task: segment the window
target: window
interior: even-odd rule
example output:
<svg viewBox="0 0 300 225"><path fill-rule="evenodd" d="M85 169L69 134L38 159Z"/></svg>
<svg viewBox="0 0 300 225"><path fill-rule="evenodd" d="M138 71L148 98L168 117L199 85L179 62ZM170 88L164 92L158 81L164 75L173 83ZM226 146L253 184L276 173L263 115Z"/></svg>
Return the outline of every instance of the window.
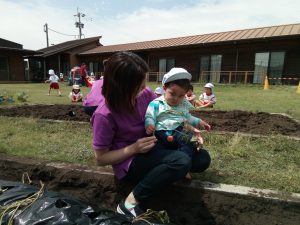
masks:
<svg viewBox="0 0 300 225"><path fill-rule="evenodd" d="M9 80L9 73L8 58L6 57L1 57L0 55L0 80Z"/></svg>
<svg viewBox="0 0 300 225"><path fill-rule="evenodd" d="M253 83L262 83L263 80L265 75L267 74L269 59L269 53L267 52L263 52L265 53L256 53L255 58L255 69L254 74Z"/></svg>
<svg viewBox="0 0 300 225"><path fill-rule="evenodd" d="M284 64L285 52L271 52L270 57L270 61L268 75L273 78L281 78L282 76L283 68ZM276 80L272 80L271 83L281 83L281 79L274 79Z"/></svg>
<svg viewBox="0 0 300 225"><path fill-rule="evenodd" d="M0 70L3 71L7 71L8 69L8 62L7 57L0 57Z"/></svg>
<svg viewBox="0 0 300 225"><path fill-rule="evenodd" d="M255 67L253 83L263 83L264 77L267 75L272 78L281 78L282 76L283 68L284 64L285 52L266 52L262 53L256 53L255 56ZM279 79L275 80L272 80L271 83L278 82L280 83L282 81Z"/></svg>
<svg viewBox="0 0 300 225"><path fill-rule="evenodd" d="M174 67L175 67L175 59L173 58L161 58L163 59L159 59L159 81L161 81L164 74L170 70Z"/></svg>
<svg viewBox="0 0 300 225"><path fill-rule="evenodd" d="M94 68L94 63L93 62L89 62L89 65L87 69L88 71L88 73L93 72Z"/></svg>
<svg viewBox="0 0 300 225"><path fill-rule="evenodd" d="M222 55L207 55L205 56L201 56L200 61L200 76L202 76L201 79L202 79L206 82L220 83L220 75L222 59Z"/></svg>
<svg viewBox="0 0 300 225"><path fill-rule="evenodd" d="M100 63L96 62L95 61L94 66L94 67L92 72L96 73L94 72L99 72L99 64Z"/></svg>
<svg viewBox="0 0 300 225"><path fill-rule="evenodd" d="M221 61L222 63L222 55L211 55L211 63L210 72L211 70L210 78L210 82L215 83L219 83L220 81Z"/></svg>

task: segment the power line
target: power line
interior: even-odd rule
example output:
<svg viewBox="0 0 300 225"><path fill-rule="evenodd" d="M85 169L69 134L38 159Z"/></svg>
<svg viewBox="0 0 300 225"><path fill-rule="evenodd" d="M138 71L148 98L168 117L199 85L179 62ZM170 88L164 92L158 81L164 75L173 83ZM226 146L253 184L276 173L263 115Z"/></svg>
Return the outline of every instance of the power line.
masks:
<svg viewBox="0 0 300 225"><path fill-rule="evenodd" d="M54 30L48 27L48 30L50 30L56 33L67 36L74 36L76 38L77 35L72 34L74 35L66 34L62 33Z"/></svg>

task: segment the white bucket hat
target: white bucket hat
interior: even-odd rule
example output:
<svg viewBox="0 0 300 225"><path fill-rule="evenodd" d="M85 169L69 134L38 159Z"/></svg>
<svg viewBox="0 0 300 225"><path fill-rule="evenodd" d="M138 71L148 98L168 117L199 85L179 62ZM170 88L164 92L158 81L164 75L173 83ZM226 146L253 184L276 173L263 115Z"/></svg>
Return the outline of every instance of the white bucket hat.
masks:
<svg viewBox="0 0 300 225"><path fill-rule="evenodd" d="M73 89L80 89L80 86L78 85L73 85Z"/></svg>
<svg viewBox="0 0 300 225"><path fill-rule="evenodd" d="M162 95L163 93L163 89L161 87L157 87L155 90L155 93L158 94Z"/></svg>
<svg viewBox="0 0 300 225"><path fill-rule="evenodd" d="M206 83L204 87L212 89L213 87L214 89L214 85L211 83L207 83L207 85Z"/></svg>
<svg viewBox="0 0 300 225"><path fill-rule="evenodd" d="M169 82L182 79L186 79L191 80L192 77L190 73L188 73L185 69L181 68L172 68L169 72L165 74L162 81L162 85L163 85Z"/></svg>
<svg viewBox="0 0 300 225"><path fill-rule="evenodd" d="M54 75L55 74L53 69L50 69L48 72L49 75Z"/></svg>

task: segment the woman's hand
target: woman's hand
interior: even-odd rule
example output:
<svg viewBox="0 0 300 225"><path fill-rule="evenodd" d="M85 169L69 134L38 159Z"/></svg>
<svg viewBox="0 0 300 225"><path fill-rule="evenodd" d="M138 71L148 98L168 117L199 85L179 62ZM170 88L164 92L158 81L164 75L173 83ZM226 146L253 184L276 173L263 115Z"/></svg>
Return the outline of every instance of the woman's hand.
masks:
<svg viewBox="0 0 300 225"><path fill-rule="evenodd" d="M154 147L155 143L157 140L155 136L149 136L151 137L146 137L138 139L132 146L133 150L135 154L140 153L145 153L152 149Z"/></svg>
<svg viewBox="0 0 300 225"><path fill-rule="evenodd" d="M114 150L112 151L108 149L94 149L95 157L98 165L101 166L108 165L112 165L120 163L132 156L139 153L145 153L149 151L154 147L156 140L157 140L155 136L149 136L151 137L146 137L138 139L136 142L126 147L122 148L118 150Z"/></svg>
<svg viewBox="0 0 300 225"><path fill-rule="evenodd" d="M155 130L155 125L153 124L149 124L146 128L146 133L149 135L153 134Z"/></svg>

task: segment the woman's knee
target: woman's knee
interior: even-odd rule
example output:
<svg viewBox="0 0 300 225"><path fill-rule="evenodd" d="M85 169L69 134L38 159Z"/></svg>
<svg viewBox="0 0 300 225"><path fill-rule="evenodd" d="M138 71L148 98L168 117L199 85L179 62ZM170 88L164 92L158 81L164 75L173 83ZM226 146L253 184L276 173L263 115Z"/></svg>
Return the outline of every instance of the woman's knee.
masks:
<svg viewBox="0 0 300 225"><path fill-rule="evenodd" d="M204 171L209 167L211 162L211 158L208 152L204 149L201 150L201 151L196 154L193 160L192 165L191 171L194 172L202 172Z"/></svg>
<svg viewBox="0 0 300 225"><path fill-rule="evenodd" d="M178 170L183 172L182 173L184 174L190 171L192 164L191 158L186 154L182 152L176 151L175 150L176 156L174 153L174 164L176 164Z"/></svg>

